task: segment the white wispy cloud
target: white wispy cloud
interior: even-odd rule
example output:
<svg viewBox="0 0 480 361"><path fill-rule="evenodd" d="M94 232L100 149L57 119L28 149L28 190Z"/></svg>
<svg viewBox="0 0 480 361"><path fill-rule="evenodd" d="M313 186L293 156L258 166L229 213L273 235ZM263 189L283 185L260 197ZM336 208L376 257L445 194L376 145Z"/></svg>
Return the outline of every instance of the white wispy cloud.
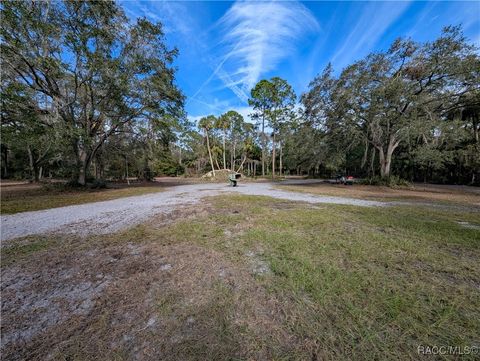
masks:
<svg viewBox="0 0 480 361"><path fill-rule="evenodd" d="M438 17L440 15L434 15L434 11L439 3L434 2L426 4L424 9L420 12L414 24L411 29L406 33L407 37L413 37L419 32L426 27L431 25Z"/></svg>
<svg viewBox="0 0 480 361"><path fill-rule="evenodd" d="M214 72L223 82L225 86L231 89L241 101L246 101L250 90L264 73L273 70L280 61L291 55L302 36L308 32L319 30L319 25L311 12L303 5L298 2L242 2L235 2L217 24L223 34L220 44L224 56L220 62L221 66L217 67Z"/></svg>
<svg viewBox="0 0 480 361"><path fill-rule="evenodd" d="M342 67L364 55L373 49L375 45L384 34L389 27L401 16L410 5L410 1L403 1L401 2L386 2L382 3L378 2L369 3L359 15L356 23L331 60L333 65L337 68Z"/></svg>

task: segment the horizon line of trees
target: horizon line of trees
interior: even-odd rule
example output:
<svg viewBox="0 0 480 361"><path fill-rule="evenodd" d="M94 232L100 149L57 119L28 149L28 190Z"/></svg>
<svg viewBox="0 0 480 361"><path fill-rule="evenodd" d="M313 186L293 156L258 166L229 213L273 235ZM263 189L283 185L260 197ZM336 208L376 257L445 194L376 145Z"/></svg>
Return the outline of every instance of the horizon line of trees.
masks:
<svg viewBox="0 0 480 361"><path fill-rule="evenodd" d="M133 177L149 180L158 175L199 175L221 171L242 172L250 176L280 176L291 174L331 177L338 174L387 179L393 175L412 181L471 184L480 184L480 65L479 50L464 37L461 27L449 26L435 41L422 43L406 39L397 39L388 50L372 53L335 74L330 63L310 84L307 92L298 97L286 80L279 77L260 80L251 91L249 104L253 110L251 117L255 124L247 122L238 112L231 110L219 116L210 115L202 118L196 125L188 121L184 109L185 97L175 83L176 68L172 64L179 50L166 47L162 25L140 18L130 23L121 8L115 1L91 2L66 0L38 2L5 2L1 4L1 174L2 178L24 178L38 181L45 177L70 179L81 185L96 179L127 179Z"/></svg>
<svg viewBox="0 0 480 361"><path fill-rule="evenodd" d="M249 105L253 107L252 119L256 121L256 144L260 151L255 160L261 164L261 175L305 174L330 177L341 174L372 178L389 179L392 175L410 181L429 181L445 183L480 184L480 59L477 48L467 42L460 26L450 26L443 29L441 36L432 42L419 43L408 39L397 39L387 51L373 53L343 69L340 74L335 75L331 63L310 83L309 90L300 97L300 109L294 110L297 97L289 84L283 79L276 77L259 81L250 93ZM277 164L276 154L281 154ZM265 133L266 125L271 132Z"/></svg>

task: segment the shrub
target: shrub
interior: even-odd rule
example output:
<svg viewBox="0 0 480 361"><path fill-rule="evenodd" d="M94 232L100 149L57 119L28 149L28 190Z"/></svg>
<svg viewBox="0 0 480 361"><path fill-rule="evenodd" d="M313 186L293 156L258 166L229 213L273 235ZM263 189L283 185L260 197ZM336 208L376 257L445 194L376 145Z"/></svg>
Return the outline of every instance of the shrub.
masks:
<svg viewBox="0 0 480 361"><path fill-rule="evenodd" d="M401 186L407 187L412 186L410 182L402 178L392 175L394 176L384 177L376 176L364 179L359 183L369 185L384 186L393 187L391 188L398 187L403 187Z"/></svg>
<svg viewBox="0 0 480 361"><path fill-rule="evenodd" d="M89 183L89 188L94 189L103 189L107 188L107 184L105 180L101 179L95 179L90 185Z"/></svg>

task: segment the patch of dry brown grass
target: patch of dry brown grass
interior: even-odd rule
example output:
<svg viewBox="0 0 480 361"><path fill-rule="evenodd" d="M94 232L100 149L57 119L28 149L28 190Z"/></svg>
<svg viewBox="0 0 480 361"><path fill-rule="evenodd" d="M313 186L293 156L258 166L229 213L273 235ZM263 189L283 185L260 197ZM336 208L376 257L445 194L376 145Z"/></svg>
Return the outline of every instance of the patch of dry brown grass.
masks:
<svg viewBox="0 0 480 361"><path fill-rule="evenodd" d="M415 359L417 344L448 344L471 345L478 335L479 273L478 263L480 232L457 225L457 219L478 224L478 213L438 210L427 212L420 207L367 208L363 207L303 204L252 196L223 196L208 199L199 206L183 208L169 216L161 215L144 224L116 234L93 236L83 240L71 235L38 239L31 237L20 244L2 249L2 320L3 356L6 360L67 360L274 360Z"/></svg>
<svg viewBox="0 0 480 361"><path fill-rule="evenodd" d="M72 236L50 240L44 249L31 246L39 243L32 238L23 242L23 251L6 252L8 266L2 268L2 338L6 346L3 350L4 358L10 360L70 359L75 360L132 360L193 360L239 358L270 359L272 347L288 350L293 342L283 327L278 301L257 282L250 266L230 260L221 252L177 239L173 242L169 239L155 239L152 233L145 234L141 226L133 230L111 236L92 238L81 244ZM186 208L172 216L178 219L199 218L207 217L212 206ZM171 221L162 216L151 221L149 228L160 230Z"/></svg>
<svg viewBox="0 0 480 361"><path fill-rule="evenodd" d="M1 192L1 214L11 214L20 212L40 210L71 205L110 200L119 198L142 195L152 193L159 192L164 189L157 184L153 183L148 185L137 185L129 187L102 189L67 190L59 188L45 188L39 185L31 184L2 187Z"/></svg>
<svg viewBox="0 0 480 361"><path fill-rule="evenodd" d="M280 185L277 187L285 190L331 196L346 197L371 200L388 201L399 200L397 201L420 202L441 202L480 206L480 189L474 187L456 186L415 185L411 187L393 188L382 186L378 186L360 185L356 184L352 186L314 183L315 184L295 185Z"/></svg>

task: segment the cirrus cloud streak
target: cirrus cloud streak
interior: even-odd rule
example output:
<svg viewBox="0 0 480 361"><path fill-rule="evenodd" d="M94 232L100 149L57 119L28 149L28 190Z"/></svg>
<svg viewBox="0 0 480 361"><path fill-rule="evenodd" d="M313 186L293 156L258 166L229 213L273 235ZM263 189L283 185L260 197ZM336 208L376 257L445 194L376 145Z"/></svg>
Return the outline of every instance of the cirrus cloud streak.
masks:
<svg viewBox="0 0 480 361"><path fill-rule="evenodd" d="M305 6L298 2L242 2L235 2L217 24L222 30L223 35L219 44L225 55L221 62L223 66L214 73L223 81L225 86L229 88L243 101L247 98L247 94L263 74L275 69L279 62L295 53L296 47L303 36L309 33L318 31L320 27L314 16ZM229 76L225 76L226 72Z"/></svg>

